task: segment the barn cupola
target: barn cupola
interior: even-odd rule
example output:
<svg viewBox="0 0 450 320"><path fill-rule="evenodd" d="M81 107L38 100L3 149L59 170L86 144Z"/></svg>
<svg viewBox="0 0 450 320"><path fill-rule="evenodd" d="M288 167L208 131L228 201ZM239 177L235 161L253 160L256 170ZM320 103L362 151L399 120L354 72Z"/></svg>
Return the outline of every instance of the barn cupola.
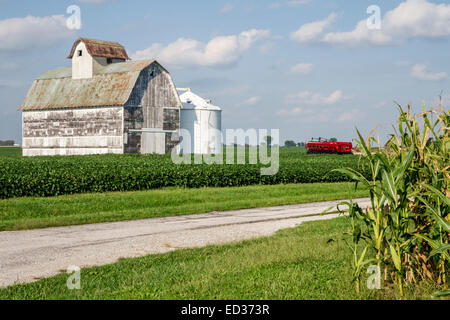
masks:
<svg viewBox="0 0 450 320"><path fill-rule="evenodd" d="M91 78L101 70L110 64L115 63L125 62L126 60L130 60L124 47L116 42L102 41L83 38L80 38L74 42L68 58L72 60L72 79L86 79Z"/></svg>

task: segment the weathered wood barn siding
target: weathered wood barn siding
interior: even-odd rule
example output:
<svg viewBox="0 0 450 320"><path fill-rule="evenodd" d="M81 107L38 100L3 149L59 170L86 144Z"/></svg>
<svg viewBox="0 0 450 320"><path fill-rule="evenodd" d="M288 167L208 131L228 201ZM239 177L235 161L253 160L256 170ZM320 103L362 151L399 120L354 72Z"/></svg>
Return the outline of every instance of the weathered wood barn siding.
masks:
<svg viewBox="0 0 450 320"><path fill-rule="evenodd" d="M145 148L143 148L144 138L153 139L162 139L163 148L165 153L170 153L179 142L180 114L181 103L170 74L157 63L153 63L142 71L137 81L128 101L124 106L124 130L125 138L124 153L145 153ZM168 130L177 132L156 133L134 132L129 131L133 130L152 129Z"/></svg>
<svg viewBox="0 0 450 320"><path fill-rule="evenodd" d="M65 110L28 111L23 113L23 156L72 155L100 154L111 153L123 153L123 107L112 107L110 108L96 108Z"/></svg>

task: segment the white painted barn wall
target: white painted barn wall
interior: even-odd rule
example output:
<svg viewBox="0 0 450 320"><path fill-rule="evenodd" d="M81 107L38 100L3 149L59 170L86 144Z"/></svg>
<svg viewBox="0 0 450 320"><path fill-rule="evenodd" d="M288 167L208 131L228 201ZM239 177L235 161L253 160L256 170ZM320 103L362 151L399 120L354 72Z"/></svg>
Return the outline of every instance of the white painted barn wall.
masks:
<svg viewBox="0 0 450 320"><path fill-rule="evenodd" d="M79 155L102 154L112 153L115 154L124 154L123 115L123 107L113 107L111 108L95 108L64 110L38 111L28 111L22 113L23 131L23 156ZM93 126L85 125L80 128L80 119L86 119L86 122L91 122ZM96 122L92 119L104 119L107 121L101 122ZM47 129L36 130L34 127L47 128ZM49 128L42 123L52 124ZM109 115L111 119L105 119L105 115Z"/></svg>
<svg viewBox="0 0 450 320"><path fill-rule="evenodd" d="M94 62L92 56L88 52L86 47L84 43L80 42L77 47L72 58L72 79L83 79L92 78L94 71ZM79 56L79 52L81 50L83 56Z"/></svg>

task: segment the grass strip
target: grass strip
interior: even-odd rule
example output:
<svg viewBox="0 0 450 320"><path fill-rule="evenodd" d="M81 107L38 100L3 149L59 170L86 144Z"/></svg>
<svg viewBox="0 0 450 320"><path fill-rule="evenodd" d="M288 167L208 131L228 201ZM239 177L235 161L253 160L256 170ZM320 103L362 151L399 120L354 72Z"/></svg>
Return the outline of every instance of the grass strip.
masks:
<svg viewBox="0 0 450 320"><path fill-rule="evenodd" d="M174 188L133 192L118 192L69 195L48 198L30 197L0 200L0 231L21 230L50 227L120 221L201 213L294 204L363 197L369 196L367 192L362 186L355 192L353 183L320 183L316 184L299 184L218 188L204 188L196 189Z"/></svg>

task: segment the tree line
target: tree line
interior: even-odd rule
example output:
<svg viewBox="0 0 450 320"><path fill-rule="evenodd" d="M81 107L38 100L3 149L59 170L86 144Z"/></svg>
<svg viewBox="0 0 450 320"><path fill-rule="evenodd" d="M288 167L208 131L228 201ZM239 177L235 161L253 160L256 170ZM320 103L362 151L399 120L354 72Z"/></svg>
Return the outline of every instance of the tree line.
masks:
<svg viewBox="0 0 450 320"><path fill-rule="evenodd" d="M15 142L14 140L0 140L0 146L14 146Z"/></svg>

